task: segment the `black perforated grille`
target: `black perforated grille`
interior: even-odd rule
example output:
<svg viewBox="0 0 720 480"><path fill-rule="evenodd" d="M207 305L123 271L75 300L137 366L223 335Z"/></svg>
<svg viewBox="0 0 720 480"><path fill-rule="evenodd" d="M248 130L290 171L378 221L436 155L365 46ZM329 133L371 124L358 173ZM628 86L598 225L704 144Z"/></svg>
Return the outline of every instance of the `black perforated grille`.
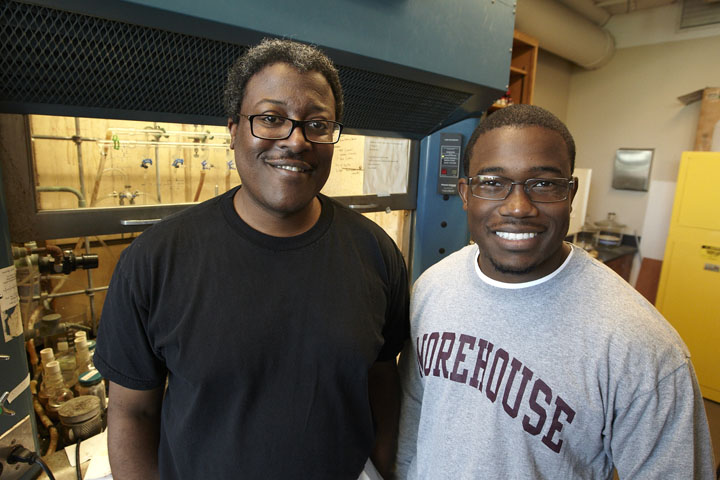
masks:
<svg viewBox="0 0 720 480"><path fill-rule="evenodd" d="M471 94L369 72L347 67L340 67L340 76L344 91L346 106L345 123L354 128L362 128L393 131L428 133L469 98Z"/></svg>
<svg viewBox="0 0 720 480"><path fill-rule="evenodd" d="M2 59L0 63L0 94L3 100L11 102L68 105L127 110L223 116L220 92L228 69L234 58L242 52L243 47L235 45L30 5L3 1L0 13L2 37Z"/></svg>
<svg viewBox="0 0 720 480"><path fill-rule="evenodd" d="M221 100L227 70L237 56L245 50L244 46L22 3L0 0L0 103L7 112L9 105L33 105L37 113L44 113L42 105L86 107L111 111L148 112L216 117L223 124L224 116ZM467 100L472 94L339 65L339 70L345 94L346 108L344 123L350 128L427 134Z"/></svg>

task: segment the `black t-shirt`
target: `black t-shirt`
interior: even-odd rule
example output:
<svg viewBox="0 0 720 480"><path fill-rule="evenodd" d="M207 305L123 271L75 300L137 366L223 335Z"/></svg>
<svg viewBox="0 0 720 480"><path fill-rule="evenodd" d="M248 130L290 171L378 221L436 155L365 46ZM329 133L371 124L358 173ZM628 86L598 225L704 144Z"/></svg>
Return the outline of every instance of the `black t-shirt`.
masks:
<svg viewBox="0 0 720 480"><path fill-rule="evenodd" d="M114 272L102 314L94 363L107 379L131 389L151 389L169 382L163 403L159 463L162 478L264 478L357 479L370 452L374 436L367 386L367 370L377 360L394 360L408 334L408 283L404 260L392 240L375 223L321 195L322 216L311 230L292 238L270 237L252 229L239 218L232 206L234 190L171 217L144 232L125 250Z"/></svg>

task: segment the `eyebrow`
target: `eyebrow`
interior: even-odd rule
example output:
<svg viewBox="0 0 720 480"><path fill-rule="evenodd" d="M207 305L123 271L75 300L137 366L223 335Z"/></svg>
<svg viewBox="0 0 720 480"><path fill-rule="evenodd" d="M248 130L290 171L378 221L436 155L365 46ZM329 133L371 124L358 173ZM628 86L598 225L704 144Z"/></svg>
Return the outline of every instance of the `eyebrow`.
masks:
<svg viewBox="0 0 720 480"><path fill-rule="evenodd" d="M558 167L542 166L531 167L530 172L534 174L537 173L550 173L560 175L562 175L562 171ZM503 167L495 166L490 166L492 167L487 167L480 170L474 175L499 175L505 173L505 169Z"/></svg>
<svg viewBox="0 0 720 480"><path fill-rule="evenodd" d="M257 108L264 103L268 103L277 106L283 107L287 107L287 103L283 101L266 98L260 100L254 104L253 108ZM333 109L328 109L327 107L317 104L313 104L308 107L310 113L329 112L334 113Z"/></svg>

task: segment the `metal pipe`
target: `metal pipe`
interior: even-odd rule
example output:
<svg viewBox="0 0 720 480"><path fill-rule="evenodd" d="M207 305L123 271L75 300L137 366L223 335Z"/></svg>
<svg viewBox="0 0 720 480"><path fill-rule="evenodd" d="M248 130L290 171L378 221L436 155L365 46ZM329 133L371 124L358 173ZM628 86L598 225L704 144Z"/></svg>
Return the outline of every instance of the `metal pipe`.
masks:
<svg viewBox="0 0 720 480"><path fill-rule="evenodd" d="M84 137L74 136L70 136L44 135L39 135L33 134L31 137L32 140L62 140L79 142L88 141L95 142L99 139Z"/></svg>
<svg viewBox="0 0 720 480"><path fill-rule="evenodd" d="M100 153L100 159L98 167L96 172L95 179L93 185L93 190L90 199L90 207L95 206L98 200L99 193L101 180L103 175L105 171L105 163L106 163L110 146L108 145L104 145ZM112 136L110 132L106 132L106 140L112 140ZM127 184L127 181L124 183Z"/></svg>
<svg viewBox="0 0 720 480"><path fill-rule="evenodd" d="M82 208L86 207L86 202L83 193L72 187L62 186L37 186L35 191L42 192L66 192L74 194L78 199L78 207Z"/></svg>
<svg viewBox="0 0 720 480"><path fill-rule="evenodd" d="M129 140L120 142L123 145L151 146L157 145L160 146L175 146L199 148L207 147L212 148L222 148L226 149L230 146L226 143L208 143L186 142L147 141ZM62 140L79 142L88 141L96 142L101 145L112 145L117 142L111 140L107 140L83 137L49 136L51 135L34 135L30 138L33 140ZM143 132L147 133L148 131Z"/></svg>
<svg viewBox="0 0 720 480"><path fill-rule="evenodd" d="M80 183L80 191L85 199L86 195L84 173L84 166L82 150L82 140L78 140L81 138L80 121L78 117L74 117L75 129L75 138L79 139L75 141L77 148L78 172ZM94 335L96 332L96 327L95 329L96 319L94 298L92 273L91 269L87 269L88 288L87 293L90 311L90 319ZM89 238L85 235L84 240L86 253L90 255L90 247Z"/></svg>
<svg viewBox="0 0 720 480"><path fill-rule="evenodd" d="M230 146L226 143L206 143L184 142L154 141L125 140L121 142L121 145L151 146L157 145L160 146L175 146L199 148L203 148L207 147L212 148L222 148L226 149ZM112 141L100 140L96 140L97 143L102 144L113 143Z"/></svg>
<svg viewBox="0 0 720 480"><path fill-rule="evenodd" d="M52 294L38 295L33 296L32 299L38 301L50 298L55 298L75 295L84 294L88 295L93 294L96 292L106 291L109 287L107 285L102 287L95 287L83 290L77 290L73 291L56 293Z"/></svg>
<svg viewBox="0 0 720 480"><path fill-rule="evenodd" d="M139 133L145 134L149 133L153 133L166 135L181 136L197 138L201 138L210 136L217 137L230 137L230 133L202 133L186 131L167 131L159 129L149 129L127 128L118 127L118 128L111 127L107 130L114 132Z"/></svg>
<svg viewBox="0 0 720 480"><path fill-rule="evenodd" d="M90 317L93 335L97 335L97 324L95 308L95 302L94 304L95 297L93 287L93 281L91 268L86 270L87 274L88 284L87 294L89 303L90 311ZM88 236L84 237L85 245L85 250L87 254L90 254L90 244Z"/></svg>
<svg viewBox="0 0 720 480"><path fill-rule="evenodd" d="M84 173L84 168L82 150L82 140L80 136L80 122L78 117L74 117L75 125L75 132L76 134L73 140L75 141L77 150L78 168L80 191L85 199L86 195Z"/></svg>
<svg viewBox="0 0 720 480"><path fill-rule="evenodd" d="M159 147L156 143L155 148L155 162L156 178L156 182L157 200L160 205L162 202L160 172L159 151ZM158 134L157 141L159 142L160 137ZM155 128L157 129L157 124L155 124Z"/></svg>

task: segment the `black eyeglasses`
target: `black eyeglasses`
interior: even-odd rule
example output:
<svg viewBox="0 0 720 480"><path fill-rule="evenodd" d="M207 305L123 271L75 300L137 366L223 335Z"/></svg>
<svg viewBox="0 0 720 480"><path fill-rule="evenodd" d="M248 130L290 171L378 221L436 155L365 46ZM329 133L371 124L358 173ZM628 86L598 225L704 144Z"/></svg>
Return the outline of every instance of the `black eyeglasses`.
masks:
<svg viewBox="0 0 720 480"><path fill-rule="evenodd" d="M531 201L539 203L547 203L563 201L567 199L572 186L576 181L572 178L531 178L519 183L505 177L489 175L478 175L468 179L468 183L471 194L477 198L489 200L505 200L510 194L514 185L522 185L525 192Z"/></svg>
<svg viewBox="0 0 720 480"><path fill-rule="evenodd" d="M250 115L238 114L248 119L250 123L252 135L257 138L269 140L280 140L289 138L296 127L301 127L304 137L308 142L320 144L333 144L338 142L343 126L341 123L325 120L296 120L280 116L263 114Z"/></svg>

